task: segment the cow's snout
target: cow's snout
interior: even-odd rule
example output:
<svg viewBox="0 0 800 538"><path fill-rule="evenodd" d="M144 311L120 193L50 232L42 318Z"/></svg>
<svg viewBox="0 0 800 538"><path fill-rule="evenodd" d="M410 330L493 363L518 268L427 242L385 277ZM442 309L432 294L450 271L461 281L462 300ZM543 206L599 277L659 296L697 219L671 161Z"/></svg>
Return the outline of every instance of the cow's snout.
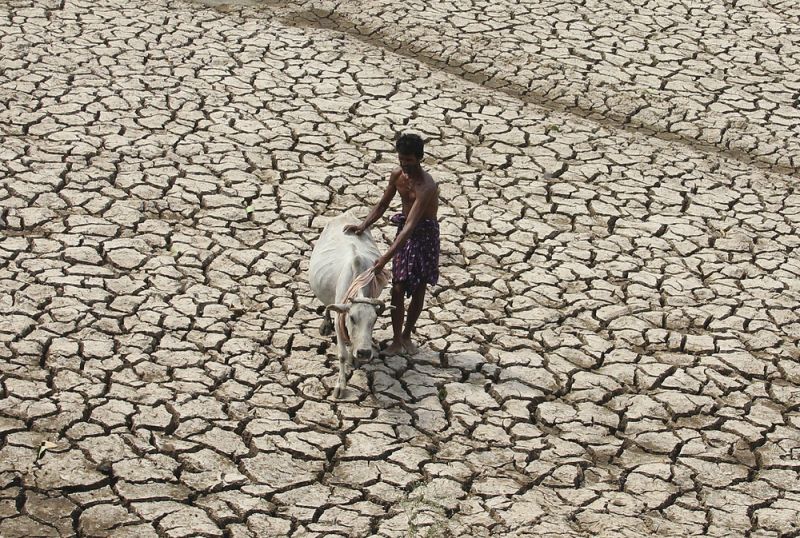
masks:
<svg viewBox="0 0 800 538"><path fill-rule="evenodd" d="M368 348L364 349L358 349L356 352L356 357L360 360L366 360L370 359L372 354L372 350Z"/></svg>

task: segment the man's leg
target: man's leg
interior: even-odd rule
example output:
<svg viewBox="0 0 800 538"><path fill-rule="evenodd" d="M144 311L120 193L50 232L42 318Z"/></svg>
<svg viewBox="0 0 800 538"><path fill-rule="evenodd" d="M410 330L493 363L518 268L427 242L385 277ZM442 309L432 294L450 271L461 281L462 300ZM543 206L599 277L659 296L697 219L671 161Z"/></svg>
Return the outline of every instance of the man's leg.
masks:
<svg viewBox="0 0 800 538"><path fill-rule="evenodd" d="M411 341L411 334L414 332L416 324L423 307L426 290L426 283L422 281L413 292L407 315L405 329L402 334L402 338L403 346L408 353L415 353L418 347Z"/></svg>
<svg viewBox="0 0 800 538"><path fill-rule="evenodd" d="M391 294L391 303L394 308L391 313L393 334L393 338L391 343L383 352L389 355L402 353L404 349L402 342L402 331L404 316L404 287L402 283L396 283L392 285Z"/></svg>

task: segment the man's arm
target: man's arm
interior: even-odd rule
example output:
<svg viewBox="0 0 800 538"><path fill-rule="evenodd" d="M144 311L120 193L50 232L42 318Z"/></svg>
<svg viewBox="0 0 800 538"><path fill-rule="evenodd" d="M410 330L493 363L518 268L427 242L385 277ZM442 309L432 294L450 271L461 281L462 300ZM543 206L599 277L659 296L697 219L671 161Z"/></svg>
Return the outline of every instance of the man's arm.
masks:
<svg viewBox="0 0 800 538"><path fill-rule="evenodd" d="M349 233L361 234L373 224L385 213L396 193L396 187L395 183L396 179L399 174L396 172L392 172L388 185L378 203L373 207L368 215L360 225L349 225L345 227L344 232Z"/></svg>
<svg viewBox="0 0 800 538"><path fill-rule="evenodd" d="M434 186L417 193L417 197L413 204L405 223L404 227L387 250L375 263L373 267L377 273L387 264L404 244L422 219L425 208L429 206L437 194L437 188Z"/></svg>

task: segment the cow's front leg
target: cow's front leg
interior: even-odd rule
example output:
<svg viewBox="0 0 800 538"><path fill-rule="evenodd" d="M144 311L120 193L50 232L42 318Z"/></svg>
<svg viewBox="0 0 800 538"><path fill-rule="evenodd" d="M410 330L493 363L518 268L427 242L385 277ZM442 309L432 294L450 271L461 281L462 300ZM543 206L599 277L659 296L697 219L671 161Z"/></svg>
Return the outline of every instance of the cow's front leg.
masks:
<svg viewBox="0 0 800 538"><path fill-rule="evenodd" d="M336 386L333 394L334 398L340 398L343 396L351 370L352 360L348 346L343 343L343 338L340 334L337 326L337 353L339 364L339 374Z"/></svg>

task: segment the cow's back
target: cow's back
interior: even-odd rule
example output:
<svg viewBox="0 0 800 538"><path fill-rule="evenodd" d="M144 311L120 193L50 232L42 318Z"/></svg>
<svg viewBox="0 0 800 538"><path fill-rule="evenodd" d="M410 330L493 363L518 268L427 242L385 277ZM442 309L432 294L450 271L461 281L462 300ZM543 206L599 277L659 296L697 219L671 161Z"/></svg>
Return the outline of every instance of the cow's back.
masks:
<svg viewBox="0 0 800 538"><path fill-rule="evenodd" d="M359 260L355 271L361 271L367 268L381 255L370 232L366 231L359 235L344 233L344 227L350 224L360 224L361 220L351 210L336 217L328 222L313 249L309 263L309 282L312 290L317 298L326 305L336 302L337 287L342 288L340 277L344 276L345 281L345 290L354 274L354 260Z"/></svg>

